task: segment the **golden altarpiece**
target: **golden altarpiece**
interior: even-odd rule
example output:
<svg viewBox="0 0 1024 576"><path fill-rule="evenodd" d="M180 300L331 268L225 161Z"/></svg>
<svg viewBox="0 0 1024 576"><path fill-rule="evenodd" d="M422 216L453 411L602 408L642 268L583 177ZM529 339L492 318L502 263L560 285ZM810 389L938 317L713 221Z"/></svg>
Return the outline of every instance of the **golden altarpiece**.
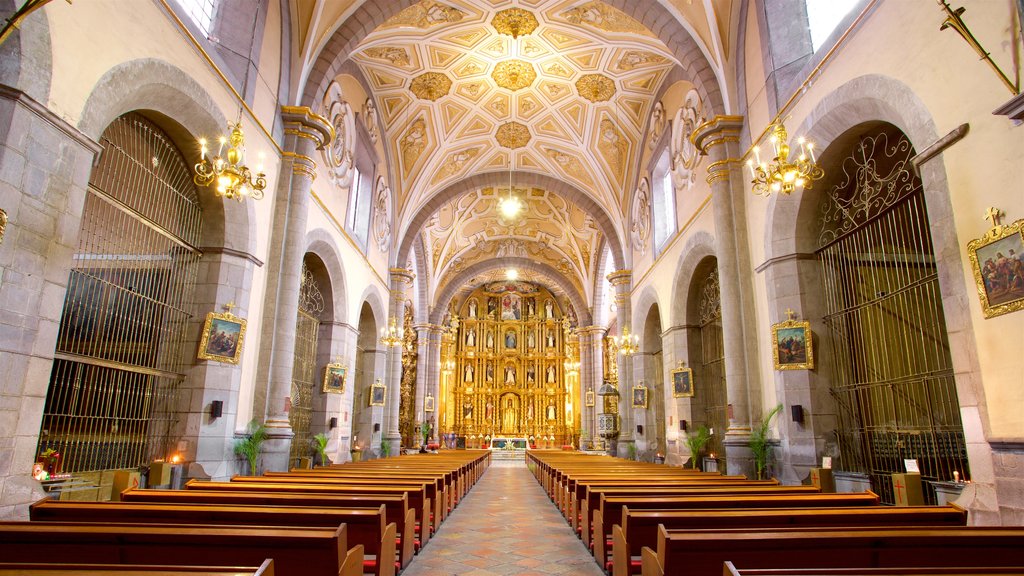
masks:
<svg viewBox="0 0 1024 576"><path fill-rule="evenodd" d="M467 446L478 446L495 437L532 438L537 446L571 444L577 442L580 417L580 397L576 337L572 330L574 314L564 306L544 286L522 281L486 283L457 304L443 350L444 373L440 406L441 429L466 438Z"/></svg>

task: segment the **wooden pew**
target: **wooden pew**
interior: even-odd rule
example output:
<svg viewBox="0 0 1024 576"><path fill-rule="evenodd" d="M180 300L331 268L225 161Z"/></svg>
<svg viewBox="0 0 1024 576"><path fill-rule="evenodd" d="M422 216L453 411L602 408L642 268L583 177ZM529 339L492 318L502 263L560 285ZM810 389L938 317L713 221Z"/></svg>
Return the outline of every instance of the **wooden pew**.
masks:
<svg viewBox="0 0 1024 576"><path fill-rule="evenodd" d="M0 562L0 576L274 576L272 560L267 559L258 567L248 568L151 565L118 565L38 563L8 563Z"/></svg>
<svg viewBox="0 0 1024 576"><path fill-rule="evenodd" d="M399 496L404 494L408 499L409 507L415 510L417 522L422 523L427 529L422 530L422 534L429 534L432 503L425 495L427 491L422 487L387 485L354 485L313 483L273 482L229 482L195 481L191 480L185 484L186 490L243 492L267 493L265 492L352 495L384 495Z"/></svg>
<svg viewBox="0 0 1024 576"><path fill-rule="evenodd" d="M725 562L723 569L723 576L989 576L1024 575L1024 561L1020 566L1014 567L933 567L929 568L915 567L857 568L812 568L744 569L736 568L732 562ZM652 550L652 556L656 562L656 555Z"/></svg>
<svg viewBox="0 0 1024 576"><path fill-rule="evenodd" d="M584 533L592 538L598 533L597 528L604 528L602 533L606 538L610 537L610 522L605 526L598 526L598 512L614 521L620 518L621 507L614 508L611 516L605 511L603 501L607 498L651 497L722 496L756 496L766 494L777 495L816 495L821 493L815 486L736 486L720 485L689 487L684 485L646 487L640 484L626 487L620 486L606 487L585 485L586 495L580 504L581 538ZM585 544L590 545L593 540L584 539ZM613 499L613 503L620 502Z"/></svg>
<svg viewBox="0 0 1024 576"><path fill-rule="evenodd" d="M276 576L337 576L345 565L347 553L360 551L359 565L363 564L360 549L347 550L347 533L344 524L333 529L314 528L179 525L171 524L103 524L56 522L0 522L0 558L9 563L30 563L41 558L71 559L82 564L123 564L138 565L158 561L162 564L188 566L235 566L258 565L268 558L273 559Z"/></svg>
<svg viewBox="0 0 1024 576"><path fill-rule="evenodd" d="M224 505L290 506L308 507L367 508L385 507L386 523L396 523L396 534L401 535L401 542L398 547L399 559L404 569L415 553L415 512L409 507L407 495L347 494L312 494L288 492L277 492L178 490L142 489L129 488L121 493L121 502L145 503Z"/></svg>
<svg viewBox="0 0 1024 576"><path fill-rule="evenodd" d="M243 505L216 505L59 501L44 499L30 505L30 519L34 522L64 522L213 525L335 528L342 524L346 526L347 539L350 544L363 546L365 553L375 558L364 561L363 569L378 576L392 576L395 572L396 540L396 525L386 523L385 507L367 508L278 507Z"/></svg>
<svg viewBox="0 0 1024 576"><path fill-rule="evenodd" d="M685 574L689 576L720 576L725 561L751 568L824 568L921 567L1020 567L1024 545L1024 528L982 528L898 527L876 528L863 527L757 530L670 530L660 527L656 555L656 568L652 572L646 557L650 548L644 547L644 576L657 576L661 574Z"/></svg>
<svg viewBox="0 0 1024 576"><path fill-rule="evenodd" d="M754 529L805 526L876 526L966 526L967 512L956 505L921 507L885 507L881 506L834 508L717 509L707 510L633 510L623 507L620 523L612 526L613 553L610 567L613 576L626 576L640 572L639 557L644 546L656 548L659 525L669 529Z"/></svg>
<svg viewBox="0 0 1024 576"><path fill-rule="evenodd" d="M869 491L864 493L816 494L768 494L740 495L732 494L673 496L602 496L600 508L594 512L592 539L594 555L600 566L604 566L607 560L606 552L611 532L612 521L605 520L605 514L607 510L610 519L620 519L624 506L633 509L680 509L739 508L787 508L854 507L877 506L880 502L877 495Z"/></svg>

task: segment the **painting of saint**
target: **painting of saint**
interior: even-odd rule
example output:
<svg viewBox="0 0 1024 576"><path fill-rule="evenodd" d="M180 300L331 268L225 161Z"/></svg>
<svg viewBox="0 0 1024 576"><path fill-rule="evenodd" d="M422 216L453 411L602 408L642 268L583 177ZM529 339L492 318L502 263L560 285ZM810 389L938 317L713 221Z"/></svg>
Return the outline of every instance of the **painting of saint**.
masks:
<svg viewBox="0 0 1024 576"><path fill-rule="evenodd" d="M521 299L518 295L512 294L506 294L502 297L501 308L501 320L520 320L522 315L521 312Z"/></svg>
<svg viewBox="0 0 1024 576"><path fill-rule="evenodd" d="M510 329L506 332L505 337L505 348L509 349L513 349L517 347L517 339L516 332Z"/></svg>
<svg viewBox="0 0 1024 576"><path fill-rule="evenodd" d="M673 397L694 397L694 392L692 378L692 369L683 367L671 371L673 387Z"/></svg>
<svg viewBox="0 0 1024 576"><path fill-rule="evenodd" d="M976 250L981 269L983 282L989 306L996 306L1024 298L1024 246L1020 233L1000 239Z"/></svg>
<svg viewBox="0 0 1024 576"><path fill-rule="evenodd" d="M487 312L488 316L493 316L497 312L498 300L496 297L489 297L487 301Z"/></svg>
<svg viewBox="0 0 1024 576"><path fill-rule="evenodd" d="M805 330L799 326L795 328L782 328L778 329L776 339L776 344L778 352L778 360L779 364L803 364L807 363L806 343L805 336Z"/></svg>

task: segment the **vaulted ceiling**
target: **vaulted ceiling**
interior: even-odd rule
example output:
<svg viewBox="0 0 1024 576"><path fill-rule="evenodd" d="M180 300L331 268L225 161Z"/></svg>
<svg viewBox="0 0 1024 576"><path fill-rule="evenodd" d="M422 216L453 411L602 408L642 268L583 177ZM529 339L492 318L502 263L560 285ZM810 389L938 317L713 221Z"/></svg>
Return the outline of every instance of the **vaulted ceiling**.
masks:
<svg viewBox="0 0 1024 576"><path fill-rule="evenodd" d="M548 174L593 198L618 230L628 229L625 216L641 170L644 138L660 89L678 62L666 44L637 20L598 0L423 0L395 13L355 45L350 55L369 88L379 116L399 232L421 212L433 214L417 232L426 254L425 280L434 295L461 272L478 263L523 256L558 270L587 301L591 301L597 273L597 253L607 242L593 215L554 192L536 187L516 191L527 200L526 214L510 223L498 216L497 199L508 187L472 189L439 205L433 197L474 173L511 171ZM728 55L728 22L736 0L674 0L664 3L696 40L709 61L719 65ZM305 26L298 35L306 63L359 4L340 0L297 0L292 12Z"/></svg>

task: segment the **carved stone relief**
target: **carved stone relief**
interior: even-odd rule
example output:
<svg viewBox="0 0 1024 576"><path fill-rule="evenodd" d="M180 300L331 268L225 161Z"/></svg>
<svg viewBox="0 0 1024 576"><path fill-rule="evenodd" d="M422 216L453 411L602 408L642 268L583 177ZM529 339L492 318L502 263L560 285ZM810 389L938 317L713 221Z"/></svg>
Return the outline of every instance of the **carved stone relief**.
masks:
<svg viewBox="0 0 1024 576"><path fill-rule="evenodd" d="M383 177L378 177L374 195L373 235L378 248L381 252L386 253L390 247L391 237L391 191Z"/></svg>
<svg viewBox="0 0 1024 576"><path fill-rule="evenodd" d="M650 186L647 178L642 178L638 186L633 203L631 222L631 235L633 244L633 248L643 256L646 252L651 229L651 219Z"/></svg>
<svg viewBox="0 0 1024 576"><path fill-rule="evenodd" d="M322 152L330 181L338 187L345 188L350 185L353 171L355 134L355 116L350 106L344 99L341 87L337 82L331 82L324 96L323 103L324 116L331 122L335 131L335 137L329 146L324 147Z"/></svg>
<svg viewBox="0 0 1024 576"><path fill-rule="evenodd" d="M705 121L702 102L696 90L691 90L686 96L682 107L678 110L672 123L671 156L672 161L671 170L673 177L673 183L676 190L694 185L696 179L696 169L700 162L701 156L695 145L691 141L690 136L697 127Z"/></svg>

